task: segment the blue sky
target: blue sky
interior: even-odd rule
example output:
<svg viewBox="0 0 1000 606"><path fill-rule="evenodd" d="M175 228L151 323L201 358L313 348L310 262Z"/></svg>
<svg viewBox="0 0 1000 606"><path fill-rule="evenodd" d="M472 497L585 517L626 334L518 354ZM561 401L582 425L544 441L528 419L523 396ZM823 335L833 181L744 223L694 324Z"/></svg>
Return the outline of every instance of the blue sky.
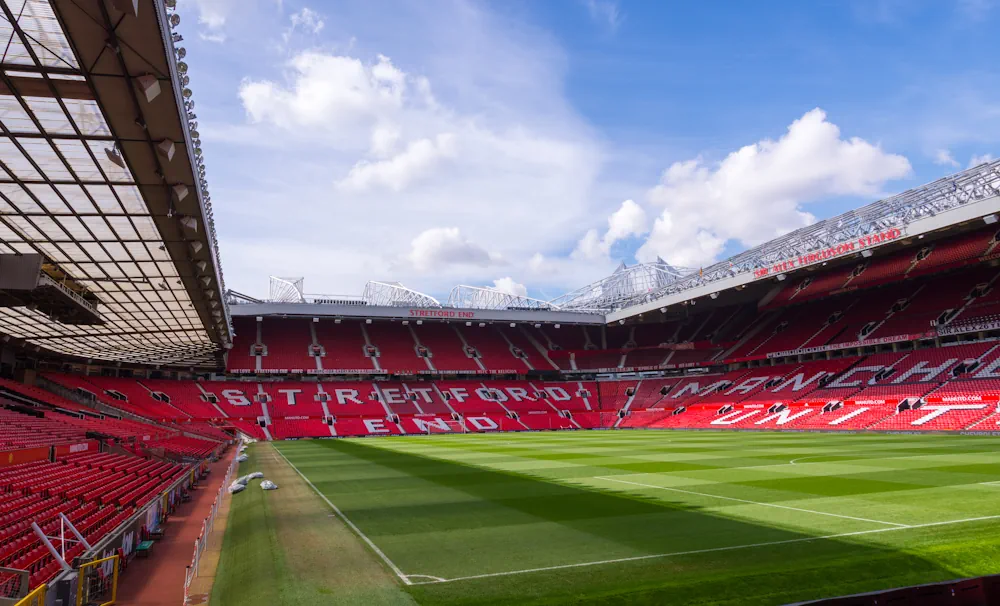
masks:
<svg viewBox="0 0 1000 606"><path fill-rule="evenodd" d="M358 294L367 279L395 280L443 299L455 283L494 286L547 299L606 275L622 260L629 264L661 256L674 264L697 267L810 222L942 176L998 154L1000 93L993 52L1000 8L993 0L922 1L698 2L583 0L476 2L469 0L387 1L179 0L180 11L228 287L252 294L266 295L267 275L305 276L307 293Z"/></svg>

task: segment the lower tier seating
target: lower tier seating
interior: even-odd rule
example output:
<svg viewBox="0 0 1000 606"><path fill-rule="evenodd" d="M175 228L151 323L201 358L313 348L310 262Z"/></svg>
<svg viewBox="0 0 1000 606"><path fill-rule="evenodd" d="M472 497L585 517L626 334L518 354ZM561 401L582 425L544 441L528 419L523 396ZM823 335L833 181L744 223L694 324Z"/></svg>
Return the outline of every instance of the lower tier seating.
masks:
<svg viewBox="0 0 1000 606"><path fill-rule="evenodd" d="M0 566L29 571L31 588L47 582L62 569L32 529L32 522L37 523L44 533L51 536L58 533L61 522L60 514L64 514L92 545L127 519L139 508L156 498L173 483L189 472L189 467L162 461L121 454L97 453L81 453L67 456L52 462L46 460L0 467ZM71 559L83 553L83 545L75 545L67 550L66 557Z"/></svg>

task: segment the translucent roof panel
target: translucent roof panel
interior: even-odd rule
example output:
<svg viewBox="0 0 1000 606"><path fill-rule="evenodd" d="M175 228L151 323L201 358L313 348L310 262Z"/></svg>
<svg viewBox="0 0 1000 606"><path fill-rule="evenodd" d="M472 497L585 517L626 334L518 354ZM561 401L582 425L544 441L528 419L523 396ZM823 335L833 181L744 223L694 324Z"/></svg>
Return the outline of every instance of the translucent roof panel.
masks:
<svg viewBox="0 0 1000 606"><path fill-rule="evenodd" d="M185 286L177 263L188 264L188 258L174 259L136 179L116 151L117 137L100 107L123 105L99 103L97 86L86 77L49 0L0 0L0 37L4 50L5 85L0 87L0 254L39 253L92 295L103 325L67 325L26 307L0 308L0 332L45 350L90 359L149 364L216 365L218 348Z"/></svg>

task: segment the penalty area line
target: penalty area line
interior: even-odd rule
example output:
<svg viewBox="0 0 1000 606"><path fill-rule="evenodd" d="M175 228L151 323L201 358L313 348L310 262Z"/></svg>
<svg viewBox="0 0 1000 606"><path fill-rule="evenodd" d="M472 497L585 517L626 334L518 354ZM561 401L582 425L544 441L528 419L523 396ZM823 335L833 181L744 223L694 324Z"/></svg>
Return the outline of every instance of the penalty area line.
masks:
<svg viewBox="0 0 1000 606"><path fill-rule="evenodd" d="M463 581L569 569L639 561L708 553L730 551L824 540L831 540L856 536L959 524L1000 519L1000 515L980 517L929 523L898 527L882 528L844 533L782 540L740 545L637 556L535 568L458 577L447 579L415 582L414 585ZM426 575L412 575L430 578Z"/></svg>
<svg viewBox="0 0 1000 606"><path fill-rule="evenodd" d="M904 528L909 527L908 525L865 518L844 515L800 508L772 503L754 501L686 490L617 479L606 476L595 476L593 479L615 482L644 488L662 490L704 497L774 508L852 520Z"/></svg>
<svg viewBox="0 0 1000 606"><path fill-rule="evenodd" d="M325 495L276 447L272 446L285 461L312 489L359 538L361 538L371 549L392 571L404 584L409 585L414 584L407 575L402 572L370 538L366 535Z"/></svg>

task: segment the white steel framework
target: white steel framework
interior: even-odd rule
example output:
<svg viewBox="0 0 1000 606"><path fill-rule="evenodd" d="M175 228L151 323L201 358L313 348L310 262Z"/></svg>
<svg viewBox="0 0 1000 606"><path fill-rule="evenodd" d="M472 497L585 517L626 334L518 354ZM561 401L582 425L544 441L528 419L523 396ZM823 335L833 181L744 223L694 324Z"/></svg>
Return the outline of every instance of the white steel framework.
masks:
<svg viewBox="0 0 1000 606"><path fill-rule="evenodd" d="M631 307L771 266L775 263L895 228L902 230L910 223L1000 195L1000 161L993 161L961 172L796 231L702 269L675 267L658 258L655 262L627 266L623 263L609 276L584 287L548 301L505 293L494 288L459 285L450 291L446 306L457 309L558 311L608 314ZM355 300L366 305L397 307L443 307L435 298L408 288L399 283L368 282L361 298L305 295L303 299L292 302L328 303Z"/></svg>
<svg viewBox="0 0 1000 606"><path fill-rule="evenodd" d="M742 252L730 258L665 284L659 288L616 301L609 311L656 300L666 295L679 293L717 281L771 266L775 263L893 228L903 229L906 225L916 220L933 216L968 204L1000 195L1000 160L980 165L831 218L816 223Z"/></svg>
<svg viewBox="0 0 1000 606"><path fill-rule="evenodd" d="M282 277L270 276L269 291L269 300L274 302L285 303L294 303L305 302L305 298L303 294L304 281L304 277Z"/></svg>
<svg viewBox="0 0 1000 606"><path fill-rule="evenodd" d="M694 271L687 268L677 268L658 258L655 262L635 265L630 267L622 263L613 274L582 288L553 299L552 303L566 310L589 311L610 311L634 299L662 289Z"/></svg>
<svg viewBox="0 0 1000 606"><path fill-rule="evenodd" d="M365 286L362 297L367 305L373 305L393 307L441 307L440 301L431 296L408 288L397 282L390 283L375 281L369 281Z"/></svg>
<svg viewBox="0 0 1000 606"><path fill-rule="evenodd" d="M454 308L491 310L560 310L559 306L554 303L519 295L508 293L494 288L460 285L453 288L449 295L447 306Z"/></svg>

